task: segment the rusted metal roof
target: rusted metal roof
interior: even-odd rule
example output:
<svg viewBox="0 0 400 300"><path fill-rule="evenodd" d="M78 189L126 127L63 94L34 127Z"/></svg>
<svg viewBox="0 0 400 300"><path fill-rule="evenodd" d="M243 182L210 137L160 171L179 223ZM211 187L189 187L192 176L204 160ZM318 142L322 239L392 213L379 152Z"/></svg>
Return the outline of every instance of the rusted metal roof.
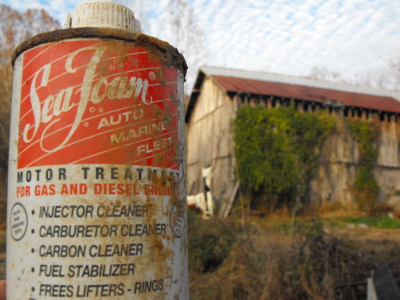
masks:
<svg viewBox="0 0 400 300"><path fill-rule="evenodd" d="M327 82L310 79L264 73L218 68L204 67L200 69L186 112L185 120L188 122L192 111L199 95L202 83L207 76L211 78L214 82L227 92L256 94L270 96L281 97L314 102L321 103L325 100L332 100L340 102L348 106L379 111L383 111L395 113L400 113L400 93L396 92L350 85Z"/></svg>
<svg viewBox="0 0 400 300"><path fill-rule="evenodd" d="M377 110L400 113L400 102L390 97L356 93L305 86L255 80L250 79L220 76L211 76L225 91L232 92L242 92L254 94L268 95L281 97L298 99L302 100L322 103L323 99L336 100L349 106L367 109Z"/></svg>

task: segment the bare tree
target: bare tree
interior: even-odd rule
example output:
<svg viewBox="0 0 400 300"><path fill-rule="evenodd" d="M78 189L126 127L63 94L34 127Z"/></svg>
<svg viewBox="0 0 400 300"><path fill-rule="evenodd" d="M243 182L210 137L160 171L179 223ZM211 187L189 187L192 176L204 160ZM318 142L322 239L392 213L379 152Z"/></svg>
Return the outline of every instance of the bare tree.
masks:
<svg viewBox="0 0 400 300"><path fill-rule="evenodd" d="M186 94L189 94L197 74L199 67L204 63L207 52L204 31L199 21L196 17L194 9L190 7L190 6L186 0L169 0L165 17L165 21L162 25L162 36L182 53L186 60L189 67L185 87Z"/></svg>
<svg viewBox="0 0 400 300"><path fill-rule="evenodd" d="M343 80L338 72L335 72L331 70L324 66L325 67L314 66L310 71L309 76L308 74L307 78L318 80L328 81L335 82L343 82Z"/></svg>
<svg viewBox="0 0 400 300"><path fill-rule="evenodd" d="M184 56L189 67L185 85L186 94L189 94L200 66L204 63L207 54L204 31L194 10L186 0L169 0L166 4L165 8L156 20L151 20L150 3L143 0L117 0L121 3L132 9L136 18L142 23L142 32L147 32L159 38L168 42L179 50Z"/></svg>
<svg viewBox="0 0 400 300"><path fill-rule="evenodd" d="M148 21L148 12L146 8L143 0L119 0L117 1L129 7L134 13L136 19L140 21L141 25L142 32L143 32L147 31L149 26Z"/></svg>
<svg viewBox="0 0 400 300"><path fill-rule="evenodd" d="M370 70L361 74L356 74L352 77L347 78L343 77L340 73L333 71L326 67L321 67L315 66L311 69L309 75L305 77L313 79L347 84L359 86L390 90L400 91L400 53L391 56L387 61L387 67L383 69Z"/></svg>
<svg viewBox="0 0 400 300"><path fill-rule="evenodd" d="M389 72L387 74L382 80L384 85L386 86L397 91L400 91L400 52L391 56L388 61Z"/></svg>

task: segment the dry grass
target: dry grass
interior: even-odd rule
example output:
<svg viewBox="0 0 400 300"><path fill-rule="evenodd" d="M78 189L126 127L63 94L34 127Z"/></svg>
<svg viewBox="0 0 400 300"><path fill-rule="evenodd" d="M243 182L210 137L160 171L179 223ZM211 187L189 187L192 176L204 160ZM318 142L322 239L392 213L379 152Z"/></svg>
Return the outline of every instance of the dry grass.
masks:
<svg viewBox="0 0 400 300"><path fill-rule="evenodd" d="M191 299L198 300L267 299L282 300L293 299L349 299L362 299L366 297L365 287L347 288L343 290L333 290L335 285L342 283L366 281L371 271L375 269L384 261L391 263L400 263L400 247L397 242L388 240L378 241L349 239L343 235L339 236L325 234L321 221L314 221L309 223L300 225L293 237L286 235L279 238L279 233L270 231L264 227L247 224L247 229L243 232L236 232L236 237L225 257L215 270L207 272L199 272L191 269L191 281L190 285ZM400 268L392 267L395 279L400 282Z"/></svg>

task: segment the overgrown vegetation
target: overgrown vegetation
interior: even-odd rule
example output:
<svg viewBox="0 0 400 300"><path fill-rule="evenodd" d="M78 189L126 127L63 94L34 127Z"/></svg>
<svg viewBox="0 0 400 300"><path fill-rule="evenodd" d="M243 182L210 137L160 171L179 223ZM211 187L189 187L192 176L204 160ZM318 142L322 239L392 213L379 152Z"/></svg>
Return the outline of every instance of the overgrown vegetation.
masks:
<svg viewBox="0 0 400 300"><path fill-rule="evenodd" d="M354 185L356 201L360 209L365 211L370 214L372 213L376 204L376 201L379 190L379 186L375 178L373 171L378 156L378 152L375 148L378 132L374 123L363 120L354 120L349 122L352 133L358 144L360 152L359 166L357 172Z"/></svg>
<svg viewBox="0 0 400 300"><path fill-rule="evenodd" d="M235 151L241 185L247 192L249 196L260 200L272 210L280 206L293 204L297 197L306 199L309 183L316 169L320 147L323 141L329 134L335 126L335 119L324 111L317 113L302 113L296 110L293 106L272 108L243 106L237 112L234 130Z"/></svg>
<svg viewBox="0 0 400 300"><path fill-rule="evenodd" d="M189 222L190 291L191 299L196 300L270 299L279 300L323 300L344 299L349 300L366 299L366 291L365 286L335 290L335 286L343 283L364 282L377 267L384 261L388 262L395 278L399 281L400 276L399 257L400 246L396 242L387 240L379 241L357 241L326 234L324 230L324 224L318 220L307 223L299 223L293 238L272 232L266 228L256 224L247 224L245 232L235 232L231 223L226 224L219 220L210 220L194 223L192 218ZM192 254L198 252L199 243L195 242L210 235L214 238L202 244L204 253L221 253L218 257L218 267L201 270L198 266L208 264L210 255L204 257ZM225 251L219 251L222 242ZM230 243L225 243L226 239L230 239Z"/></svg>
<svg viewBox="0 0 400 300"><path fill-rule="evenodd" d="M189 263L191 272L196 273L206 273L214 271L223 261L228 255L231 247L235 240L237 231L236 232L234 224L228 224L217 219L205 220L198 217L198 215L189 211L188 214L188 234L190 238L189 247Z"/></svg>

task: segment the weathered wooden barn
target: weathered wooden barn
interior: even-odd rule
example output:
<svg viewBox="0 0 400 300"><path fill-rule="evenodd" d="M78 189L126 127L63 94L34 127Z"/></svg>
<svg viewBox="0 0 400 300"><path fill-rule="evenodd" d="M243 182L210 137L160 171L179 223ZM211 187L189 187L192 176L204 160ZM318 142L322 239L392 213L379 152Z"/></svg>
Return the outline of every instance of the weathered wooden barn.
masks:
<svg viewBox="0 0 400 300"><path fill-rule="evenodd" d="M203 67L199 72L190 98L186 108L185 119L187 126L187 174L188 194L196 194L204 191L201 169L211 165L211 191L214 197L223 207L232 200L236 192L234 147L232 125L236 110L242 105L264 105L269 108L293 103L298 110L311 112L322 109L343 117L367 119L378 123L380 134L377 142L378 158L374 173L380 188L378 201L385 201L400 208L400 93L395 92L300 78L219 68ZM354 182L359 160L359 151L357 143L349 131L344 129L335 131L323 144L318 171L311 183L311 198L312 202L338 201L347 206L355 203L354 194L351 188ZM338 119L338 128L345 127Z"/></svg>

